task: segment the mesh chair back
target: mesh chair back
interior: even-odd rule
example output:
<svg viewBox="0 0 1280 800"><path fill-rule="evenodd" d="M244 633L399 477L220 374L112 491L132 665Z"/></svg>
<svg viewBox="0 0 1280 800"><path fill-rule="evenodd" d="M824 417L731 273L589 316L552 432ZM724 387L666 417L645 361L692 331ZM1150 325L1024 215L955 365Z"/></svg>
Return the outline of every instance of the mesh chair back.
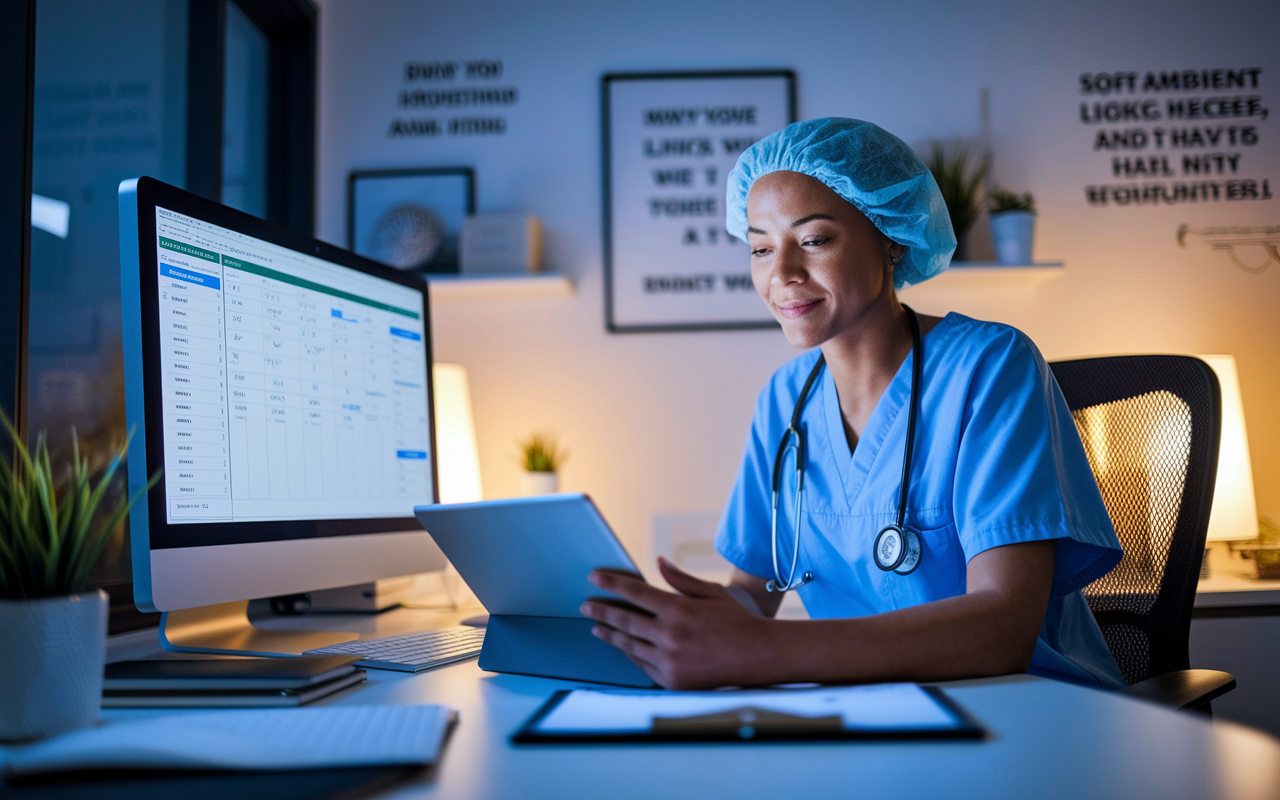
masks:
<svg viewBox="0 0 1280 800"><path fill-rule="evenodd" d="M1092 358L1050 364L1072 413L1104 501L1123 548L1122 561L1083 591L1123 675L1130 684L1171 671L1189 668L1188 643L1192 610L1208 524L1217 465L1220 424L1220 392L1216 376L1206 363L1192 357L1151 355Z"/></svg>

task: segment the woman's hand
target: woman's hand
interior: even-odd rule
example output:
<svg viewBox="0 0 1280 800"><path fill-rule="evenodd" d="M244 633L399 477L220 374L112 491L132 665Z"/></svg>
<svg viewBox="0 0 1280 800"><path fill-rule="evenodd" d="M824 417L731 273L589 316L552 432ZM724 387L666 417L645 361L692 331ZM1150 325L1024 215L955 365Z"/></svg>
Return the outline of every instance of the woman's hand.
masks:
<svg viewBox="0 0 1280 800"><path fill-rule="evenodd" d="M603 570L593 571L588 578L593 585L617 595L637 608L631 609L610 603L608 599L587 600L580 608L581 613L597 622L591 632L624 652L656 682L669 689L706 689L729 685L756 685L770 682L767 669L777 663L771 652L770 631L774 621L752 614L730 595L724 586L694 578L661 557L657 563L664 578L678 593L670 593L648 585L639 577Z"/></svg>

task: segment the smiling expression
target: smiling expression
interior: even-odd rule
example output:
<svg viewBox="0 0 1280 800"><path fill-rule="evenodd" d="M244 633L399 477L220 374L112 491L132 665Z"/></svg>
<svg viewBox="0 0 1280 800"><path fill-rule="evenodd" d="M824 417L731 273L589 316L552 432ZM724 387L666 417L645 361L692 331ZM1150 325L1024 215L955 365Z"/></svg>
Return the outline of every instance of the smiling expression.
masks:
<svg viewBox="0 0 1280 800"><path fill-rule="evenodd" d="M755 180L748 198L748 240L751 250L751 269L754 286L794 346L805 348L817 346L844 332L855 329L870 307L893 297L892 260L902 252L902 247L892 243L855 207L817 179L797 172L777 171Z"/></svg>

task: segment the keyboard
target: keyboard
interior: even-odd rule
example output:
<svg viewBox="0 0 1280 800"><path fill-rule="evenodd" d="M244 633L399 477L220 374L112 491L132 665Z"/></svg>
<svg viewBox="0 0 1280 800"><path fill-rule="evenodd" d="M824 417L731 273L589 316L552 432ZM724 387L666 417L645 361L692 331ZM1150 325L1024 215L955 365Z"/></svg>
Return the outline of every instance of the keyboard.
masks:
<svg viewBox="0 0 1280 800"><path fill-rule="evenodd" d="M304 655L357 655L363 657L354 665L362 667L409 672L418 672L468 659L480 654L486 629L467 626L454 626L406 635L373 640L347 642L307 651Z"/></svg>

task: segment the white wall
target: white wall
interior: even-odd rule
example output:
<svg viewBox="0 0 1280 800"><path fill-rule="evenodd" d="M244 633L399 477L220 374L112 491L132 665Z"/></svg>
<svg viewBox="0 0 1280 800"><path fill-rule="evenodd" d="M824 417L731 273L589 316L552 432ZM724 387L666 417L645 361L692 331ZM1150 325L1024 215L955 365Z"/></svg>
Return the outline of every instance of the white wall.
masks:
<svg viewBox="0 0 1280 800"><path fill-rule="evenodd" d="M1110 159L1091 150L1094 129L1079 122L1078 77L1082 71L1260 67L1263 102L1280 112L1280 63L1274 43L1280 6L1258 2L1034 3L761 2L531 3L508 0L480 3L324 0L322 11L318 234L334 243L345 244L346 178L349 169L470 164L476 168L479 210L535 212L546 224L548 264L574 278L574 298L437 302L433 321L436 359L464 364L470 370L485 493L499 497L516 493L515 439L537 426L553 425L573 454L562 474L565 487L593 494L632 552L645 557L653 513L719 510L730 487L758 389L775 368L795 354L777 331L608 335L603 322L599 79L607 71L779 67L797 70L800 118L840 115L871 119L913 143L979 134L979 87L990 87L996 179L1010 187L1034 191L1040 206L1037 259L1066 261L1065 276L1039 287L991 286L943 291L924 284L912 299L920 310L936 313L951 310L1012 323L1029 332L1049 357L1124 352L1227 352L1238 356L1261 511L1280 517L1280 421L1270 409L1280 386L1279 267L1250 276L1206 249L1179 249L1174 238L1178 224L1280 224L1280 200L1100 210L1085 204L1083 184L1110 181ZM507 112L508 134L497 138L392 140L386 136L405 62L478 58L502 58L505 84L519 86L521 102ZM1241 174L1269 179L1280 192L1280 122L1261 122L1262 142L1244 150Z"/></svg>

